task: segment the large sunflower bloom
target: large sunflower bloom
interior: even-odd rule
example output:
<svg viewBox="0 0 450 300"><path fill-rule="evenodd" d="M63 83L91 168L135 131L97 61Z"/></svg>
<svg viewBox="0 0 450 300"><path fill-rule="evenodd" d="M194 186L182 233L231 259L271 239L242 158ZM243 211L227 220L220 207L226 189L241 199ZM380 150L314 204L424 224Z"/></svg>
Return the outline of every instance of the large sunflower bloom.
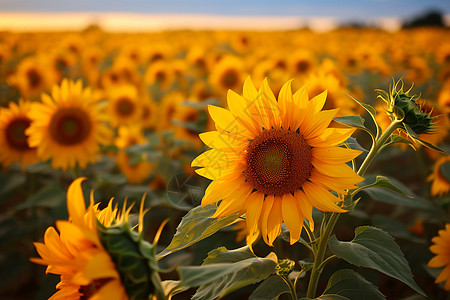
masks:
<svg viewBox="0 0 450 300"><path fill-rule="evenodd" d="M439 230L438 234L439 235L431 239L434 245L430 246L430 251L437 255L428 262L428 266L434 268L439 268L444 267L444 268L436 279L435 283L445 282L444 289L448 291L450 290L450 223L447 223L444 230Z"/></svg>
<svg viewBox="0 0 450 300"><path fill-rule="evenodd" d="M21 99L18 104L10 102L8 108L0 108L0 162L6 167L15 162L21 162L23 167L38 161L36 151L36 149L29 146L27 137L25 134L25 130L30 126L31 120L28 115L30 110L30 102L24 101Z"/></svg>
<svg viewBox="0 0 450 300"><path fill-rule="evenodd" d="M110 140L111 134L105 123L107 120L107 115L102 112L101 107L98 102L94 101L90 89L83 89L81 80L76 82L63 80L60 86L53 86L52 95L42 94L42 102L33 105L29 115L32 120L30 127L25 131L29 138L29 143L31 147L37 147L38 157L43 160L52 159L52 168L61 168L65 171L68 167L73 168L78 164L82 169L90 162L95 162L97 153L99 150L99 144L107 144Z"/></svg>
<svg viewBox="0 0 450 300"><path fill-rule="evenodd" d="M61 275L61 280L57 287L58 291L49 299L128 299L126 293L114 264L109 255L102 245L97 230L97 218L105 226L109 226L117 213L110 205L102 211L98 211L92 204L86 209L81 187L82 178L74 181L67 193L67 203L69 214L69 221L56 221L57 231L53 226L47 229L44 236L44 243L34 243L35 247L41 258L31 258L31 261L39 264L48 265L46 272Z"/></svg>
<svg viewBox="0 0 450 300"><path fill-rule="evenodd" d="M336 146L352 135L354 129L327 128L339 109L321 111L327 98L325 92L309 100L304 87L292 95L290 80L282 87L277 101L265 78L258 92L249 78L243 84L243 97L230 90L227 95L229 110L209 105L210 115L215 122L217 131L207 132L199 135L203 142L212 149L200 155L192 162L192 166L201 167L195 171L199 174L213 180L205 192L202 202L203 206L222 200L214 216L221 217L237 213L246 213L246 217L249 235L253 237L256 230L260 231L265 242L271 246L281 231L281 223L284 222L290 232L290 243L295 243L299 239L305 217L313 230L312 207L328 212L346 212L336 204L341 199L332 194L331 190L344 194L362 180L346 163L359 155L360 151L343 148Z"/></svg>

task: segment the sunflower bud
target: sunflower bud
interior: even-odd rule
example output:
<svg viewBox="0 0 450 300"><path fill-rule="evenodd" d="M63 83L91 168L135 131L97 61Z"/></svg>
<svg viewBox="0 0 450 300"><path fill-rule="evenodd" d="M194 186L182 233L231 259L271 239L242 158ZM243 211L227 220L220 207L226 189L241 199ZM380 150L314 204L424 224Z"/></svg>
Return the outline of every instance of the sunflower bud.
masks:
<svg viewBox="0 0 450 300"><path fill-rule="evenodd" d="M392 120L401 120L403 124L407 125L417 134L426 134L434 132L433 124L434 126L433 119L436 117L431 117L431 112L424 112L421 105L418 102L419 98L415 95L408 95L412 87L406 92L403 91L403 81L397 81L388 93L382 90L378 90L380 98L388 104L387 113ZM400 83L401 85L397 91L397 88Z"/></svg>
<svg viewBox="0 0 450 300"><path fill-rule="evenodd" d="M295 265L295 262L288 259L284 259L282 260L278 260L278 263L276 267L276 274L280 276L286 276L290 274L293 270Z"/></svg>
<svg viewBox="0 0 450 300"><path fill-rule="evenodd" d="M156 271L157 267L155 255L155 246L142 239L142 235L130 229L128 224L125 222L109 227L105 227L98 222L98 231L101 242L115 264L127 293L129 299L149 299L149 296L155 294L155 281L159 277Z"/></svg>

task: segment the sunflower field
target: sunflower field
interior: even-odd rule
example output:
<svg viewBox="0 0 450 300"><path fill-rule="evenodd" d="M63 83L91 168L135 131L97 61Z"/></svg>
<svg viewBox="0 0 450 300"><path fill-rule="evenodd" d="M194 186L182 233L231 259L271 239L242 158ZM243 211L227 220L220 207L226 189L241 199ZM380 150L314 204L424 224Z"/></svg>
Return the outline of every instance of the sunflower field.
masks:
<svg viewBox="0 0 450 300"><path fill-rule="evenodd" d="M450 143L450 33L448 29L427 27L390 32L367 28L342 28L321 34L308 30L259 32L241 31L171 31L148 33L111 33L92 26L80 32L0 33L0 299L293 299L450 299Z"/></svg>

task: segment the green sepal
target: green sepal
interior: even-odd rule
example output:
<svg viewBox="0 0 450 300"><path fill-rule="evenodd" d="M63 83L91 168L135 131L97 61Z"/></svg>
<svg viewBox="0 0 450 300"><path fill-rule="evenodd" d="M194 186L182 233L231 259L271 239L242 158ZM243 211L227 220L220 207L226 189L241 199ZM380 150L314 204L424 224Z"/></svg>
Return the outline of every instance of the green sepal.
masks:
<svg viewBox="0 0 450 300"><path fill-rule="evenodd" d="M142 235L130 229L128 223L122 223L114 226L108 227L103 226L99 221L97 224L98 232L101 243L112 259L118 272L129 299L148 299L150 295L157 294L161 294L162 290L160 284L156 259L156 247L142 239Z"/></svg>

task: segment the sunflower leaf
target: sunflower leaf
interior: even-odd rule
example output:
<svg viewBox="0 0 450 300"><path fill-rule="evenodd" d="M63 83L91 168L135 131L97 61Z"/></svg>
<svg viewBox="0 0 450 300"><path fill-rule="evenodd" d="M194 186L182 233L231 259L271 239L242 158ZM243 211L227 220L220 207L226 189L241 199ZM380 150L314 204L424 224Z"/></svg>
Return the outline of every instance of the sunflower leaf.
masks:
<svg viewBox="0 0 450 300"><path fill-rule="evenodd" d="M406 193L393 184L392 183L387 177L383 176L376 176L375 181L372 183L365 185L361 186L358 190L359 191L370 188L377 187L386 189L402 195L409 198L414 198ZM373 181L373 176L366 176L364 183L369 181Z"/></svg>
<svg viewBox="0 0 450 300"><path fill-rule="evenodd" d="M384 147L385 147L392 144L397 143L404 143L410 145L415 151L416 149L414 143L407 139L401 136L396 134L392 134L390 138L390 141L385 144Z"/></svg>
<svg viewBox="0 0 450 300"><path fill-rule="evenodd" d="M358 100L350 95L348 95L350 98L356 102L361 106L368 112L372 119L374 123L377 128L377 136L382 132L381 129L376 120L376 112L375 108L368 104L362 102Z"/></svg>
<svg viewBox="0 0 450 300"><path fill-rule="evenodd" d="M232 224L237 221L239 217L237 213L226 217L218 218L211 218L217 209L215 205L208 205L204 207L198 206L192 209L183 217L171 242L166 249L157 255L157 259L160 259L174 252L181 250L205 238L210 236L222 228Z"/></svg>
<svg viewBox="0 0 450 300"><path fill-rule="evenodd" d="M280 276L271 276L262 282L253 292L248 299L251 300L276 300L283 294L290 292L289 288Z"/></svg>
<svg viewBox="0 0 450 300"><path fill-rule="evenodd" d="M362 226L355 229L355 238L349 242L342 242L338 240L334 234L329 241L329 246L335 255L354 265L374 269L403 282L422 295L425 296L424 292L415 282L409 266L400 248L393 238L387 233L381 229L369 226Z"/></svg>
<svg viewBox="0 0 450 300"><path fill-rule="evenodd" d="M193 287L200 286L192 298L193 299L214 299L222 297L240 288L260 281L265 279L275 272L277 263L270 255L266 258L254 257L234 262L206 264L199 266L179 267L179 272L182 286L189 287Z"/></svg>
<svg viewBox="0 0 450 300"><path fill-rule="evenodd" d="M335 121L346 126L361 129L367 132L371 135L373 136L373 133L364 125L365 119L358 115L356 116L349 116L335 117L334 120Z"/></svg>
<svg viewBox="0 0 450 300"><path fill-rule="evenodd" d="M385 299L384 295L370 282L366 280L363 276L350 269L344 269L336 272L332 275L328 282L327 286L325 290L324 295L335 294L346 297L350 299L359 299L374 300Z"/></svg>
<svg viewBox="0 0 450 300"><path fill-rule="evenodd" d="M437 209L430 202L423 198L416 195L408 188L400 182L390 177L389 181L396 187L401 191L408 196L404 196L400 193L395 192L390 189L386 189L386 187L373 187L366 189L364 189L364 193L368 194L373 200L381 202L390 204L397 205L419 209L423 209L431 211ZM373 181L374 175L366 175L366 180L362 183Z"/></svg>

